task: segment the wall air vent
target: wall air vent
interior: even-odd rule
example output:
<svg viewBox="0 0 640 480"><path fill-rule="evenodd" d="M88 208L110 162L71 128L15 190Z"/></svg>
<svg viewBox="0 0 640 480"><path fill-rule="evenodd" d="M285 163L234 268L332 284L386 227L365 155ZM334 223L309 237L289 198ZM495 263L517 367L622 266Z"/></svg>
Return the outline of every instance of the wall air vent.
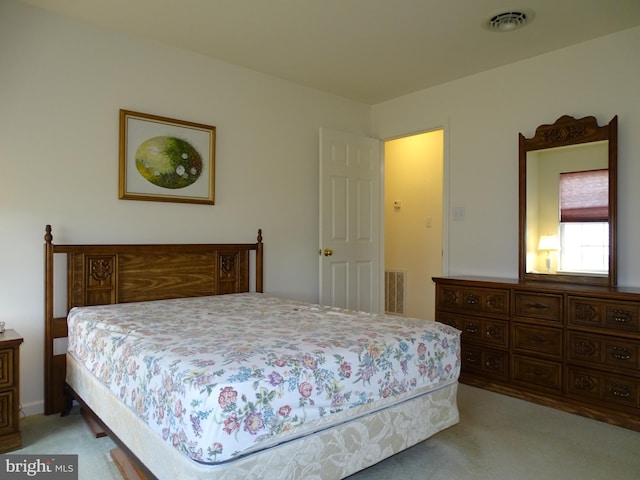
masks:
<svg viewBox="0 0 640 480"><path fill-rule="evenodd" d="M401 315L405 315L405 280L406 272L402 271L385 271L385 312L390 314Z"/></svg>

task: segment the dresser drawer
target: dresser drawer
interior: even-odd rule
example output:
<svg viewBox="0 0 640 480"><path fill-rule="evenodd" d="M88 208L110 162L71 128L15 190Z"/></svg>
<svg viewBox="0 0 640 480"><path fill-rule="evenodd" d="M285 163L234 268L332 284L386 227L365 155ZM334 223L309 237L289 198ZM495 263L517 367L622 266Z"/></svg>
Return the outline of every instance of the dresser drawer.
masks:
<svg viewBox="0 0 640 480"><path fill-rule="evenodd" d="M19 364L20 360L19 347L24 340L14 329L6 329L0 336L0 453L4 453L22 448L22 436L20 430L20 371Z"/></svg>
<svg viewBox="0 0 640 480"><path fill-rule="evenodd" d="M613 403L637 409L640 408L640 381L628 377L612 375L608 373L596 371L569 366L567 375L568 381L568 395L580 400L594 401L607 405Z"/></svg>
<svg viewBox="0 0 640 480"><path fill-rule="evenodd" d="M514 323L513 328L513 347L515 351L520 351L524 353L532 352L533 353L540 353L560 358L562 354L562 344L563 334L562 330L557 328Z"/></svg>
<svg viewBox="0 0 640 480"><path fill-rule="evenodd" d="M14 382L13 379L13 348L6 348L4 349L0 349L0 388L12 387Z"/></svg>
<svg viewBox="0 0 640 480"><path fill-rule="evenodd" d="M508 379L509 369L509 356L508 352L490 350L468 344L463 342L462 346L461 365L463 373L473 373L486 375L496 377L504 380Z"/></svg>
<svg viewBox="0 0 640 480"><path fill-rule="evenodd" d="M600 328L605 328L612 331L631 332L640 332L640 303L619 301L612 301L589 298L570 296L568 300L568 325L585 326Z"/></svg>
<svg viewBox="0 0 640 480"><path fill-rule="evenodd" d="M500 289L491 289L444 285L438 284L437 291L438 307L445 310L454 311L495 315L506 317L509 315L509 291Z"/></svg>
<svg viewBox="0 0 640 480"><path fill-rule="evenodd" d="M522 384L528 388L541 389L560 393L562 385L562 368L559 362L548 361L537 358L532 358L518 355L514 355L513 360L513 382Z"/></svg>
<svg viewBox="0 0 640 480"><path fill-rule="evenodd" d="M569 331L568 334L568 360L605 366L609 366L624 369L629 369L631 374L640 375L640 341L616 338L603 335L587 334Z"/></svg>
<svg viewBox="0 0 640 480"><path fill-rule="evenodd" d="M529 319L544 320L558 323L562 323L562 295L521 292L516 291L514 294L515 316L524 319Z"/></svg>
<svg viewBox="0 0 640 480"><path fill-rule="evenodd" d="M462 331L462 339L465 341L480 342L486 345L508 348L509 339L509 329L507 321L460 315L442 312L437 315L437 320L441 322L452 326Z"/></svg>

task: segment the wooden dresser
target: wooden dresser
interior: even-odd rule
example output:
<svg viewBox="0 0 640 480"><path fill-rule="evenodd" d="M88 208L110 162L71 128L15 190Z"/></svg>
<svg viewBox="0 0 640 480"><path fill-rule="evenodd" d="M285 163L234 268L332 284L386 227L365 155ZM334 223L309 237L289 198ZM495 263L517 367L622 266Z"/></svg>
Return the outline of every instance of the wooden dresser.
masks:
<svg viewBox="0 0 640 480"><path fill-rule="evenodd" d="M436 278L436 320L454 326L462 331L461 382L543 404L620 426L640 431L640 289L617 287L602 287L560 283L524 282L518 280L475 277Z"/></svg>
<svg viewBox="0 0 640 480"><path fill-rule="evenodd" d="M23 339L15 330L7 329L0 336L0 453L8 452L22 447L22 438L19 426L20 399L19 392L19 349Z"/></svg>

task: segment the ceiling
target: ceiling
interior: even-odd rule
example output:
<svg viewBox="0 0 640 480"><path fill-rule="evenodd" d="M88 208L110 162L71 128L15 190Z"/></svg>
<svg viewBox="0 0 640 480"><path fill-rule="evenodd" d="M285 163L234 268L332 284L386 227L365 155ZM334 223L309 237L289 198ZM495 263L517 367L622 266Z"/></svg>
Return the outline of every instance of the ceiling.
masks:
<svg viewBox="0 0 640 480"><path fill-rule="evenodd" d="M20 0L37 7L136 36L144 37L367 104L376 104L399 96L636 26L640 24L640 0L516 0L516 6L508 0L66 0ZM523 27L507 32L491 32L485 25L494 14L514 9L526 11L535 20Z"/></svg>

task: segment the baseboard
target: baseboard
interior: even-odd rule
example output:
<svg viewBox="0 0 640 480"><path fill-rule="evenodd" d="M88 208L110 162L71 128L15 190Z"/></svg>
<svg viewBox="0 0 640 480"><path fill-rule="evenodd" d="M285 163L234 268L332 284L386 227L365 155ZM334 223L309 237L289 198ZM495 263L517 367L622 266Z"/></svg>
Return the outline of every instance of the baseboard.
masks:
<svg viewBox="0 0 640 480"><path fill-rule="evenodd" d="M21 404L20 412L20 416L23 417L39 414L44 414L44 400L32 402Z"/></svg>

